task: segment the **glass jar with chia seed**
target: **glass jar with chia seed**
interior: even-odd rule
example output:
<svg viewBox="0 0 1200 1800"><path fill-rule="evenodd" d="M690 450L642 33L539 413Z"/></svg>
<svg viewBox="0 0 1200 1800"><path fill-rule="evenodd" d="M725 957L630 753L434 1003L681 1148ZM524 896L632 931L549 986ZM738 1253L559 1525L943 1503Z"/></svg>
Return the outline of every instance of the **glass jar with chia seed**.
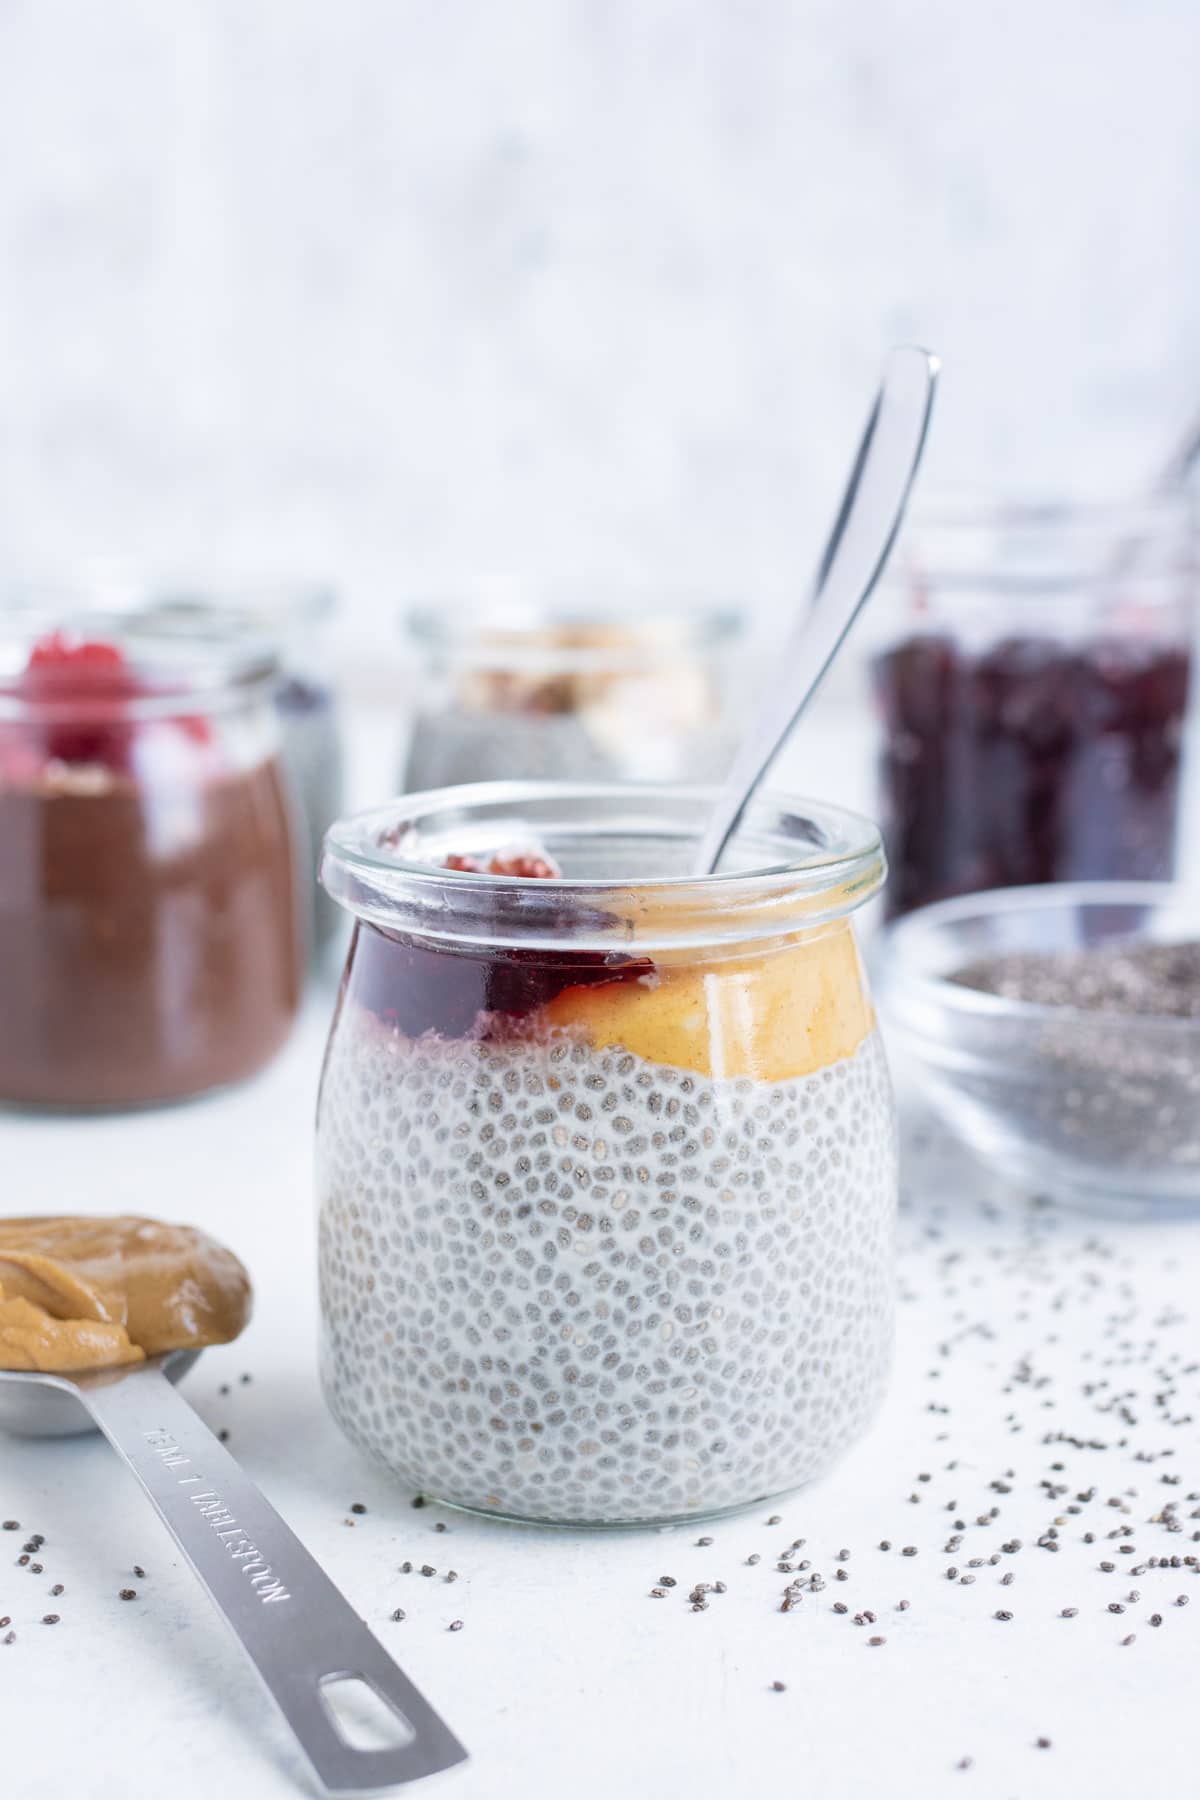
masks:
<svg viewBox="0 0 1200 1800"><path fill-rule="evenodd" d="M862 1432L882 1395L891 1359L896 1165L892 1093L850 917L883 883L883 851L873 825L829 807L771 797L753 804L722 874L698 880L686 873L713 791L676 787L500 782L406 799L336 825L328 837L322 879L355 924L324 1068L316 1128L323 1389L346 1435L411 1484L449 1503L499 1515L575 1524L672 1520L739 1507L816 1476Z"/></svg>
<svg viewBox="0 0 1200 1800"><path fill-rule="evenodd" d="M306 942L299 906L294 834L273 698L279 671L270 653L243 639L142 633L133 618L90 613L45 630L45 616L0 628L0 1103L77 1108L129 1107L176 1100L241 1080L262 1067L282 1044L297 1009Z"/></svg>
<svg viewBox="0 0 1200 1800"><path fill-rule="evenodd" d="M1183 494L1128 506L945 504L915 516L893 561L884 592L891 596L890 640L873 661L874 686L882 724L882 809L890 863L889 910L895 914L946 897L999 887L1081 879L1160 879L1174 872L1182 760L1196 615L1197 575L1194 507Z"/></svg>
<svg viewBox="0 0 1200 1800"><path fill-rule="evenodd" d="M315 879L324 833L342 810L344 773L342 737L330 648L331 629L336 619L336 596L330 587L317 583L224 581L159 584L139 591L138 610L162 628L196 629L206 619L225 631L238 622L250 635L270 641L279 658L280 676L275 699L280 722L285 765L296 792L309 849L304 885L307 906L314 912L314 943L320 951L336 933L339 913Z"/></svg>
<svg viewBox="0 0 1200 1800"><path fill-rule="evenodd" d="M598 780L707 781L723 776L740 735L745 665L742 616L734 609L687 605L650 593L640 602L625 592L618 601L566 589L532 600L502 589L420 606L404 619L412 682L411 731L400 784L406 792L493 778Z"/></svg>

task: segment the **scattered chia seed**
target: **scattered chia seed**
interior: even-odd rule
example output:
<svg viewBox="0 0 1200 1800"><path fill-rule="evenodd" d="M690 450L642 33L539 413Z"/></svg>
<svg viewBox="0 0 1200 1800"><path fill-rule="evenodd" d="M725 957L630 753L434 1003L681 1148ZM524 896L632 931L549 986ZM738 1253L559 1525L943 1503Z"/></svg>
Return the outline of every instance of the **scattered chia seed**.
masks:
<svg viewBox="0 0 1200 1800"><path fill-rule="evenodd" d="M1066 1607L1060 1612L1060 1617L1065 1618L1075 1618L1078 1614L1078 1607Z"/></svg>
<svg viewBox="0 0 1200 1800"><path fill-rule="evenodd" d="M60 1615L53 1613L49 1613L43 1616L42 1623L48 1625L53 1625L60 1622Z"/></svg>
<svg viewBox="0 0 1200 1800"><path fill-rule="evenodd" d="M714 1539L710 1536L702 1536L696 1540L697 1547L706 1547L710 1546L714 1543Z"/></svg>
<svg viewBox="0 0 1200 1800"><path fill-rule="evenodd" d="M51 1597L59 1597L64 1593L65 1589L62 1583L57 1583L52 1586L50 1590Z"/></svg>
<svg viewBox="0 0 1200 1800"><path fill-rule="evenodd" d="M906 1557L912 1557L918 1555L917 1547L910 1545L902 1548L902 1555Z"/></svg>
<svg viewBox="0 0 1200 1800"><path fill-rule="evenodd" d="M350 1505L349 1511L353 1514L361 1516L367 1514L367 1508L364 1503L357 1501Z"/></svg>
<svg viewBox="0 0 1200 1800"><path fill-rule="evenodd" d="M881 1636L873 1636L868 1639L869 1646L878 1647L886 1644L886 1639Z"/></svg>
<svg viewBox="0 0 1200 1800"><path fill-rule="evenodd" d="M769 1526L774 1526L781 1523L781 1515L771 1515L766 1522Z"/></svg>
<svg viewBox="0 0 1200 1800"><path fill-rule="evenodd" d="M1127 1647L1131 1645L1136 1641L1135 1634L1129 1634L1121 1640L1122 1647Z"/></svg>
<svg viewBox="0 0 1200 1800"><path fill-rule="evenodd" d="M146 1579L146 1571L140 1565L134 1565L132 1571L133 1575L139 1579Z"/></svg>
<svg viewBox="0 0 1200 1800"><path fill-rule="evenodd" d="M446 1572L445 1579L448 1582L455 1582L458 1578L458 1571L451 1569Z"/></svg>
<svg viewBox="0 0 1200 1800"><path fill-rule="evenodd" d="M424 1495L418 1494L412 1498L411 1504L414 1509L421 1509L427 1504Z"/></svg>
<svg viewBox="0 0 1200 1800"><path fill-rule="evenodd" d="M774 1680L771 1685L772 1692L782 1692L786 1691L786 1684L780 1680Z"/></svg>
<svg viewBox="0 0 1200 1800"><path fill-rule="evenodd" d="M421 1566L420 1572L422 1576L429 1577L436 1575L437 1571L435 1567L429 1564L425 1564Z"/></svg>
<svg viewBox="0 0 1200 1800"><path fill-rule="evenodd" d="M450 1622L448 1629L451 1632L456 1632L462 1630L464 1621L457 1619Z"/></svg>
<svg viewBox="0 0 1200 1800"><path fill-rule="evenodd" d="M1014 1615L1011 1611L999 1610L994 1613L995 1620L1006 1622L1011 1621Z"/></svg>
<svg viewBox="0 0 1200 1800"><path fill-rule="evenodd" d="M1047 1749L1051 1747L1051 1740L1046 1737L1038 1737L1036 1741L1036 1747L1040 1749Z"/></svg>
<svg viewBox="0 0 1200 1800"><path fill-rule="evenodd" d="M6 1531L16 1531L20 1529L20 1522L14 1519L4 1520L1 1528Z"/></svg>
<svg viewBox="0 0 1200 1800"><path fill-rule="evenodd" d="M240 1382L243 1386L251 1384L252 1378L251 1373L243 1373L240 1377Z"/></svg>
<svg viewBox="0 0 1200 1800"><path fill-rule="evenodd" d="M397 1607L390 1615L393 1622L401 1622L405 1620L406 1616L404 1609Z"/></svg>
<svg viewBox="0 0 1200 1800"><path fill-rule="evenodd" d="M137 1597L135 1588L123 1588L119 1593L119 1598L123 1601L132 1601Z"/></svg>
<svg viewBox="0 0 1200 1800"><path fill-rule="evenodd" d="M1155 1613L1150 1616L1149 1622L1152 1627L1159 1627L1162 1623L1162 1615L1159 1613Z"/></svg>

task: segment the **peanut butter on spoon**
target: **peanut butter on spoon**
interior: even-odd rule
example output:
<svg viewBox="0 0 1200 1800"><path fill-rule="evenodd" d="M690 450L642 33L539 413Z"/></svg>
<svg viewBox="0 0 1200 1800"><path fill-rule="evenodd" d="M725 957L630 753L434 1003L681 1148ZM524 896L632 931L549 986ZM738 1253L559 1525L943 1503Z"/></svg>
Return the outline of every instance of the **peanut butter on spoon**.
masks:
<svg viewBox="0 0 1200 1800"><path fill-rule="evenodd" d="M236 1255L195 1228L138 1217L35 1216L0 1220L0 1368L62 1373L128 1365L165 1352L229 1342L240 1334L250 1316L251 1292L248 1275Z"/></svg>

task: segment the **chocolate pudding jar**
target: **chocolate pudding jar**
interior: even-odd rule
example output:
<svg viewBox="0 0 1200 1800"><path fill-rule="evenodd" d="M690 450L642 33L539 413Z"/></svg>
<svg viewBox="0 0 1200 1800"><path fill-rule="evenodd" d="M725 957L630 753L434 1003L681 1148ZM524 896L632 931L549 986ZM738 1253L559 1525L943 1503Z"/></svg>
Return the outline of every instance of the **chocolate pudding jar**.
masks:
<svg viewBox="0 0 1200 1800"><path fill-rule="evenodd" d="M244 643L141 636L131 620L88 614L77 626L0 640L0 1102L66 1108L130 1107L177 1100L241 1080L262 1067L282 1044L297 1008L306 945L297 901L296 848L280 760L274 661Z"/></svg>
<svg viewBox="0 0 1200 1800"><path fill-rule="evenodd" d="M344 756L339 702L332 674L331 630L337 618L337 596L331 587L315 582L269 582L228 578L189 583L157 583L139 591L137 606L154 630L239 630L261 644L269 644L279 657L279 677L275 691L284 763L299 803L298 825L307 833L301 856L303 905L311 913L314 948L322 952L336 933L340 914L315 878L324 834L344 808Z"/></svg>
<svg viewBox="0 0 1200 1800"><path fill-rule="evenodd" d="M509 1517L575 1524L665 1521L736 1508L816 1476L860 1434L882 1395L891 1358L896 1167L891 1089L850 918L883 882L884 862L874 826L831 808L769 798L753 807L724 874L698 881L685 872L713 796L703 789L497 783L412 797L336 826L328 839L322 879L356 921L323 1073L317 1137L323 1389L342 1430L411 1485L452 1504Z"/></svg>

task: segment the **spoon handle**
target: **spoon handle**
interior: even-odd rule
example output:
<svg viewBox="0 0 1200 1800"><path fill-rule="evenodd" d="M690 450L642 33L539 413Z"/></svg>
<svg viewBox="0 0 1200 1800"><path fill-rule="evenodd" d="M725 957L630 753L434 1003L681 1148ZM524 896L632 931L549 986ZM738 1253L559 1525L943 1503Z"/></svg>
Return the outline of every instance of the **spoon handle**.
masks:
<svg viewBox="0 0 1200 1800"><path fill-rule="evenodd" d="M694 873L700 877L714 871L751 798L819 685L882 572L900 526L925 443L939 365L938 357L916 346L901 346L891 351L817 575L818 599L803 615L777 659L770 692L738 754L718 797L695 857Z"/></svg>
<svg viewBox="0 0 1200 1800"><path fill-rule="evenodd" d="M108 1384L80 1385L79 1392L104 1434L133 1471L210 1596L240 1640L328 1793L350 1793L404 1783L461 1761L467 1753L269 1503L157 1367L148 1365ZM353 1746L339 1731L320 1691L329 1683L346 1678L362 1681L400 1717L398 1736L408 1727L409 1740L394 1747L366 1750Z"/></svg>

